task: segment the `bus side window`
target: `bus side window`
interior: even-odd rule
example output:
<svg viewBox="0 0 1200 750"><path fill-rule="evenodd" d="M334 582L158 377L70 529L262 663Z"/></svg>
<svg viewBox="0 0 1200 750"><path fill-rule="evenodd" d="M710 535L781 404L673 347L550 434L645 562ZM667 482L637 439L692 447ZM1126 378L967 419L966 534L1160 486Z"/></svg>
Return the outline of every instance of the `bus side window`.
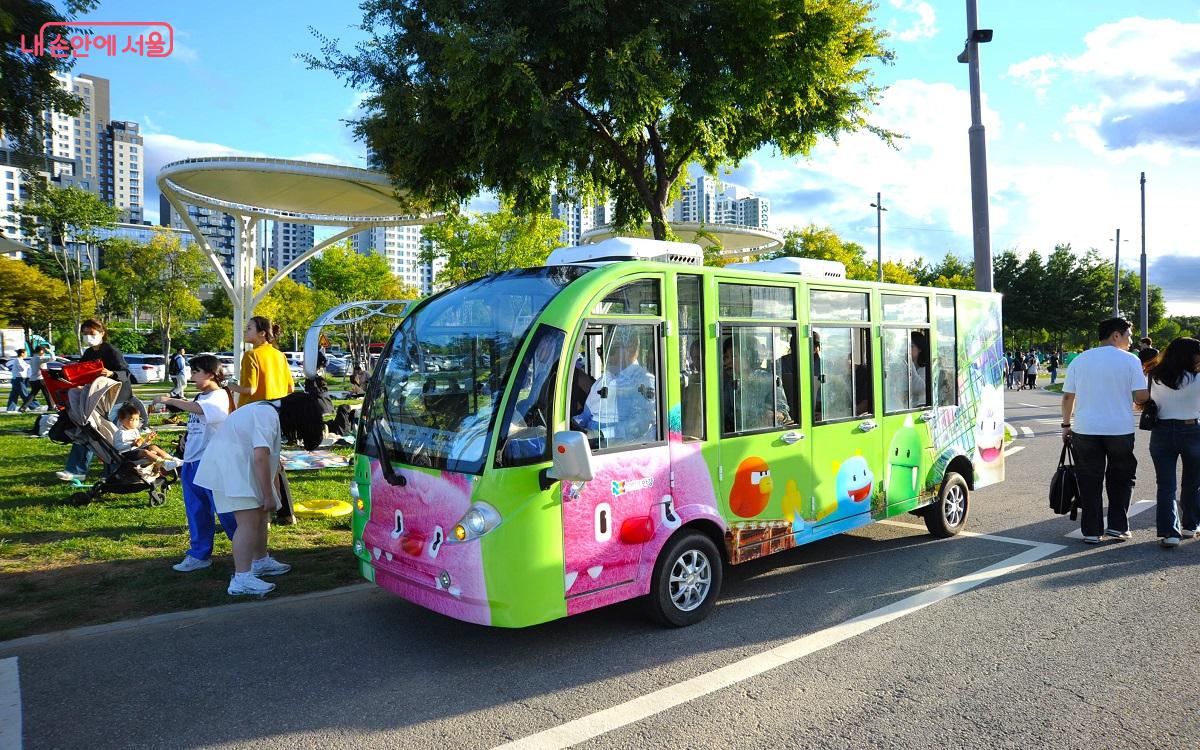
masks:
<svg viewBox="0 0 1200 750"><path fill-rule="evenodd" d="M813 370L815 383L814 406L814 422L825 422L874 415L870 329L865 327L813 326Z"/></svg>
<svg viewBox="0 0 1200 750"><path fill-rule="evenodd" d="M706 435L705 420L705 366L703 354L702 293L702 280L700 276L690 275L680 275L677 281L678 307L680 379L682 436L685 442L703 441Z"/></svg>
<svg viewBox="0 0 1200 750"><path fill-rule="evenodd" d="M936 405L941 406L951 406L957 404L957 347L955 297L947 295L937 295L935 305L937 329L936 364Z"/></svg>
<svg viewBox="0 0 1200 750"><path fill-rule="evenodd" d="M548 460L548 436L553 428L553 404L557 369L565 338L565 332L548 326L538 328L516 373L507 409L496 464L503 466L514 466Z"/></svg>
<svg viewBox="0 0 1200 750"><path fill-rule="evenodd" d="M728 327L721 335L722 368L721 381L722 430L724 434L734 434L786 427L795 423L780 373L781 366L786 365L786 354L778 341L793 329L774 326L752 326L738 325Z"/></svg>
<svg viewBox="0 0 1200 750"><path fill-rule="evenodd" d="M590 390L581 413L572 420L587 432L592 447L599 450L641 446L662 440L659 416L661 395L657 382L659 369L656 324L605 323L602 327L600 353L602 371Z"/></svg>

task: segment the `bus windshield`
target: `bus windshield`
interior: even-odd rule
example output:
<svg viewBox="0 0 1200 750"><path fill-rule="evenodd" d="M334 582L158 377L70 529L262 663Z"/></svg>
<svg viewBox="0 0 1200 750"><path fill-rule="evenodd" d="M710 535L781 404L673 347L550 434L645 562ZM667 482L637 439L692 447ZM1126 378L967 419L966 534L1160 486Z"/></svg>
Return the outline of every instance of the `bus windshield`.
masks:
<svg viewBox="0 0 1200 750"><path fill-rule="evenodd" d="M381 357L364 408L363 436L367 453L385 453L392 461L475 474L481 473L487 454L491 427L512 369L511 362L535 319L558 292L588 271L587 267L563 266L515 270L474 280L430 299L402 321Z"/></svg>

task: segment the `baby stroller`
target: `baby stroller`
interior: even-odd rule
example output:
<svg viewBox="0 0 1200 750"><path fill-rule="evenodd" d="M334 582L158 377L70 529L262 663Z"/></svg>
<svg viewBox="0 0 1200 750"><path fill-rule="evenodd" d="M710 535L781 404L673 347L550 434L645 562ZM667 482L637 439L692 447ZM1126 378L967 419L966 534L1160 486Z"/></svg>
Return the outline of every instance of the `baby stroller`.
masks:
<svg viewBox="0 0 1200 750"><path fill-rule="evenodd" d="M56 442L87 446L105 465L104 476L87 490L82 490L72 495L71 500L75 505L85 505L105 494L129 494L148 491L150 507L157 507L164 504L166 490L172 481L171 476L152 473L145 465L125 457L112 445L117 427L106 418L116 403L122 384L115 380L100 376L85 386L72 388L67 394L67 404L48 436ZM144 405L134 397L128 402L137 405L146 423L147 415Z"/></svg>

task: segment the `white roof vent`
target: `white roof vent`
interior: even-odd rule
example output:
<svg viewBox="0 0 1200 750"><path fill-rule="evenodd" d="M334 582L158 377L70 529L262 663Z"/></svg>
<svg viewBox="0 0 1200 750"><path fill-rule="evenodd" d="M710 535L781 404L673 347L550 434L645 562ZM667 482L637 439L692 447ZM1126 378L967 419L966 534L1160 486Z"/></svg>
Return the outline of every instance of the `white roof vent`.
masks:
<svg viewBox="0 0 1200 750"><path fill-rule="evenodd" d="M738 270L774 273L790 274L813 278L846 279L845 265L837 261L786 256L764 261L745 263L728 264L725 268Z"/></svg>
<svg viewBox="0 0 1200 750"><path fill-rule="evenodd" d="M559 248L551 252L546 262L548 266L579 264L596 265L610 262L636 260L676 263L698 266L703 266L704 255L700 246L692 243L670 242L638 238L616 237L592 244Z"/></svg>

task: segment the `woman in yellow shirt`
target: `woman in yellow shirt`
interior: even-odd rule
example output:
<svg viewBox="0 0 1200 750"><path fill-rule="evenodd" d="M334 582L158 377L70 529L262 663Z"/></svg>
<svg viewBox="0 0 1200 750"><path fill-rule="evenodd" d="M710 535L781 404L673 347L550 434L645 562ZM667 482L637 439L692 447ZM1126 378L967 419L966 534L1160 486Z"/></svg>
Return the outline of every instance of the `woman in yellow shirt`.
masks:
<svg viewBox="0 0 1200 750"><path fill-rule="evenodd" d="M254 316L248 322L244 332L245 341L253 345L252 349L244 353L240 364L239 384L230 387L240 395L239 406L258 401L280 399L294 391L294 385L286 357L273 344L279 333L279 327L262 316Z"/></svg>
<svg viewBox="0 0 1200 750"><path fill-rule="evenodd" d="M294 391L294 385L286 357L273 344L280 332L279 325L272 325L267 317L255 316L248 321L244 333L245 341L253 345L252 349L244 353L241 362L238 384L228 386L239 395L238 407L258 401L281 399ZM285 493L281 493L281 507L276 511L275 523L283 525L295 524L290 498ZM281 469L280 478L284 476Z"/></svg>

